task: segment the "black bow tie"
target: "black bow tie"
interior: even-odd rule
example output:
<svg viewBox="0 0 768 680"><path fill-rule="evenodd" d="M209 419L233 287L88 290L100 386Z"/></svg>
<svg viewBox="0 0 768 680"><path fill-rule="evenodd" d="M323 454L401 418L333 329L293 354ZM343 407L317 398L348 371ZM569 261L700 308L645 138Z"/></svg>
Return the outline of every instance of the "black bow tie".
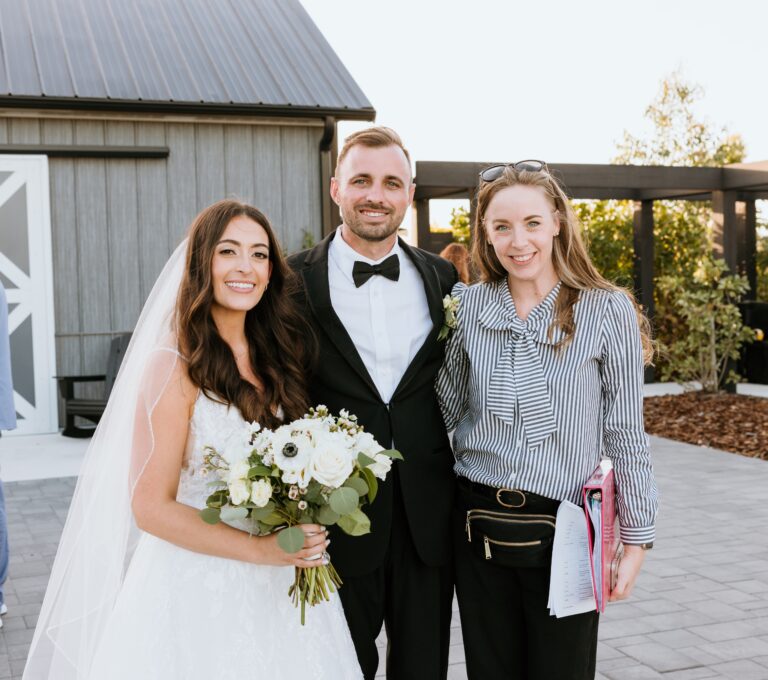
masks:
<svg viewBox="0 0 768 680"><path fill-rule="evenodd" d="M354 264L352 273L355 286L359 288L373 276L379 274L393 281L398 281L400 270L398 255L394 254L384 260L380 264L372 265L358 260Z"/></svg>

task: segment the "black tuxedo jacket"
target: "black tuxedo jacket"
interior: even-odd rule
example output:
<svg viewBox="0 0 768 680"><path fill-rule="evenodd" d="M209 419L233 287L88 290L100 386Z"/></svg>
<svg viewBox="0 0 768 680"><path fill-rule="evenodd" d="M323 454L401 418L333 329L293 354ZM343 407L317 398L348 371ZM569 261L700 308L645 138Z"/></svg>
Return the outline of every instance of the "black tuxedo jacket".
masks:
<svg viewBox="0 0 768 680"><path fill-rule="evenodd" d="M396 463L405 511L413 540L420 557L428 566L440 566L449 561L451 553L450 520L454 489L453 457L434 389L436 374L443 360L445 342L436 340L444 320L442 300L458 279L452 264L435 255L400 242L403 255L411 258L422 277L433 325L425 341L406 370L389 403L383 402L354 344L331 304L328 275L328 249L334 233L317 245L289 258L290 267L302 278L298 301L315 331L319 344L319 358L309 381L311 404L325 404L335 416L343 408L358 416L359 422L387 449L392 441L405 460ZM380 483L378 495L372 504L363 508L371 520L371 533L361 537L351 537L338 530L332 531L331 556L341 576L357 576L371 572L383 563L392 530L393 476L391 472L385 481Z"/></svg>

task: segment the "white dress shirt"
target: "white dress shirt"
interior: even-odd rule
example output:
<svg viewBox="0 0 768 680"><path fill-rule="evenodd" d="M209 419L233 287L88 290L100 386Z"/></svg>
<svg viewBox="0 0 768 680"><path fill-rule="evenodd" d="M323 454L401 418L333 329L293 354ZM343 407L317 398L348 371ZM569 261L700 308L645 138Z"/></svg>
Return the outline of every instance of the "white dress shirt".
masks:
<svg viewBox="0 0 768 680"><path fill-rule="evenodd" d="M343 240L341 227L329 245L328 260L329 284L332 306L351 338L383 401L388 403L406 370L425 340L433 325L428 306L423 279L408 255L404 253L396 240L392 250L379 260L372 260L358 253ZM355 261L377 264L393 254L398 254L400 270L399 280L393 281L381 275L375 275L358 288L354 284L352 273Z"/></svg>

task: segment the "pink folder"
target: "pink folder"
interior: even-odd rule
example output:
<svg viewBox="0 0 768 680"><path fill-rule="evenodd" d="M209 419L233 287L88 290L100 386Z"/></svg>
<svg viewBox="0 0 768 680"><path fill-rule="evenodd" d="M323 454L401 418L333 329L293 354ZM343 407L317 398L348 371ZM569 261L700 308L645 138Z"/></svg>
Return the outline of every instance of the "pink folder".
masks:
<svg viewBox="0 0 768 680"><path fill-rule="evenodd" d="M620 542L618 519L616 514L614 476L612 466L609 460L603 460L584 485L583 490L584 507L588 529L589 541L590 562L592 569L592 580L596 603L596 611L603 613L615 580L615 573L624 548Z"/></svg>

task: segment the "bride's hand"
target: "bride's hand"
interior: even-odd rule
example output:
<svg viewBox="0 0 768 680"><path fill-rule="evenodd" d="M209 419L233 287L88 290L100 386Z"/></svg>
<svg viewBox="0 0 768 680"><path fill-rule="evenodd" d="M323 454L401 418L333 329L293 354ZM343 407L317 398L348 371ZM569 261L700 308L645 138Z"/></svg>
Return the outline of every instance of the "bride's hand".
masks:
<svg viewBox="0 0 768 680"><path fill-rule="evenodd" d="M295 553L286 553L277 542L278 532L257 538L260 544L260 555L255 561L260 564L279 566L293 566L305 568L327 564L324 554L326 549L330 542L327 531L324 527L314 524L299 525L306 535L303 548Z"/></svg>

